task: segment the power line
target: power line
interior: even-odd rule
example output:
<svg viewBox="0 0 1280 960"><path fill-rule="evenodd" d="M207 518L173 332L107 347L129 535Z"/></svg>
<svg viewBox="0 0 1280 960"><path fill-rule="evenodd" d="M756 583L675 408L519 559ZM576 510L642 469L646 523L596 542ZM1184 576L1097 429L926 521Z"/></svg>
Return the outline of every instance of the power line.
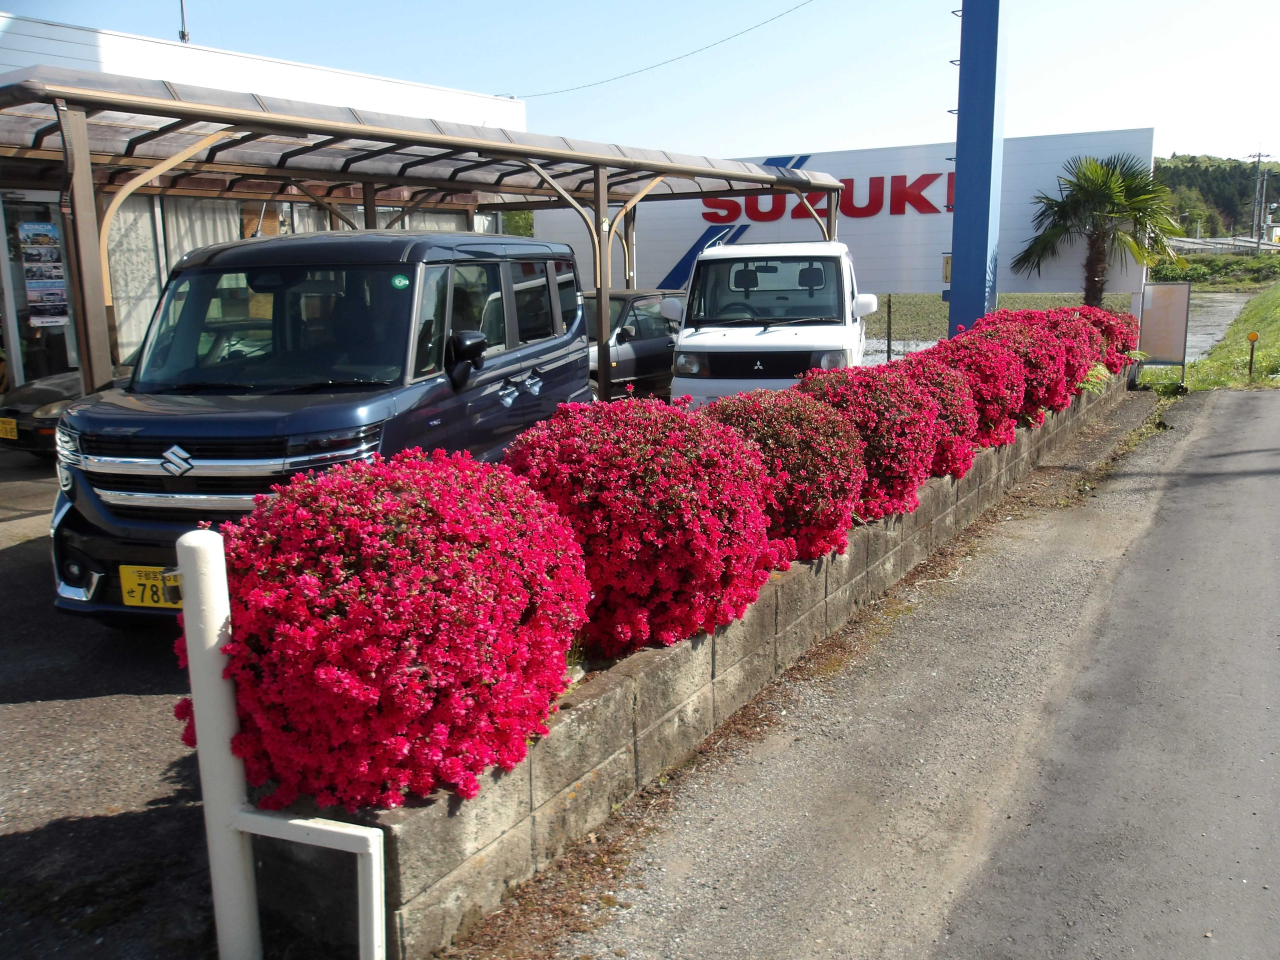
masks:
<svg viewBox="0 0 1280 960"><path fill-rule="evenodd" d="M528 95L519 95L519 99L529 99L566 93L610 83L664 66L695 55L744 35L781 18L815 1L813 0L802 0L804 1L766 20L731 35L679 56L642 68L607 79L563 89Z"/></svg>

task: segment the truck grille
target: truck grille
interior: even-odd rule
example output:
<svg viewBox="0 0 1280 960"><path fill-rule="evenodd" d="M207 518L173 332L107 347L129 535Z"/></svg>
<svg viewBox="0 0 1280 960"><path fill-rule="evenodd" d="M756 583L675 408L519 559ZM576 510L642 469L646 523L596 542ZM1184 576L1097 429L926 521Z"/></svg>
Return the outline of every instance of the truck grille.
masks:
<svg viewBox="0 0 1280 960"><path fill-rule="evenodd" d="M142 493L247 494L269 493L273 484L287 483L290 478L285 475L205 477L174 477L154 475L127 475L87 472L86 477L95 489L110 491L130 491Z"/></svg>
<svg viewBox="0 0 1280 960"><path fill-rule="evenodd" d="M758 352L726 353L714 352L707 355L710 377L721 379L777 379L798 377L810 368L812 355L811 351L791 352Z"/></svg>

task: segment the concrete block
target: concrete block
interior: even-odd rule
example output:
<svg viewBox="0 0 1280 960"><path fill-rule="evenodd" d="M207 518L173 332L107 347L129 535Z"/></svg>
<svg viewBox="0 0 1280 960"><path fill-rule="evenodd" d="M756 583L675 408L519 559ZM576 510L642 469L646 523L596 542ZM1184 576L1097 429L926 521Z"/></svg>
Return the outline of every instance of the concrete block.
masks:
<svg viewBox="0 0 1280 960"><path fill-rule="evenodd" d="M837 631L846 624L856 611L866 604L870 598L867 575L865 571L861 576L849 582L828 596L826 602L826 625L829 634Z"/></svg>
<svg viewBox="0 0 1280 960"><path fill-rule="evenodd" d="M549 734L535 742L530 750L528 763L532 763L532 798L534 808L539 807L613 754L633 743L635 729L634 725L635 681L625 671L611 670L592 679L562 698L559 711L548 722Z"/></svg>
<svg viewBox="0 0 1280 960"><path fill-rule="evenodd" d="M637 789L635 753L629 744L627 749L617 752L534 811L532 821L532 843L534 868L539 871L544 869L571 844L608 819L615 807L633 795Z"/></svg>
<svg viewBox="0 0 1280 960"><path fill-rule="evenodd" d="M866 529L868 538L867 557L867 566L868 570L897 547L900 542L901 523L894 517L886 517L868 525Z"/></svg>
<svg viewBox="0 0 1280 960"><path fill-rule="evenodd" d="M898 559L896 571L899 578L905 575L929 556L930 542L930 532L928 528L923 528L918 530L911 536L905 539L896 552Z"/></svg>
<svg viewBox="0 0 1280 960"><path fill-rule="evenodd" d="M792 624L816 608L822 608L826 597L828 560L823 557L813 561L792 563L790 570L771 577L771 582L776 585L778 610L777 631L780 635Z"/></svg>
<svg viewBox="0 0 1280 960"><path fill-rule="evenodd" d="M827 578L827 589L828 595L839 591L843 586L864 575L866 571L869 537L869 531L866 526L858 525L849 531L845 554L830 554Z"/></svg>
<svg viewBox="0 0 1280 960"><path fill-rule="evenodd" d="M935 551L941 548L953 538L958 531L957 521L958 507L952 507L935 518L930 529L930 550Z"/></svg>
<svg viewBox="0 0 1280 960"><path fill-rule="evenodd" d="M815 643L824 639L827 635L825 596L822 601L784 631L780 631L775 641L776 653L775 671L780 673L788 667Z"/></svg>
<svg viewBox="0 0 1280 960"><path fill-rule="evenodd" d="M386 846L395 848L397 857L394 880L388 876L387 901L394 907L413 898L529 816L531 808L530 764L527 760L508 773L493 769L480 777L481 793L473 800L463 800L453 795L438 793L428 803L374 812L368 824L382 827L387 834Z"/></svg>
<svg viewBox="0 0 1280 960"><path fill-rule="evenodd" d="M396 960L425 960L449 945L454 937L464 933L483 917L496 910L517 886L533 874L532 845L532 818L523 821L414 899L395 910L388 928L389 953Z"/></svg>
<svg viewBox="0 0 1280 960"><path fill-rule="evenodd" d="M774 645L770 644L756 649L723 675L713 680L713 699L714 723L717 727L753 698L773 679L775 660Z"/></svg>
<svg viewBox="0 0 1280 960"><path fill-rule="evenodd" d="M994 448L978 448L975 452L975 459L970 469L958 483L956 495L957 502L975 493L983 483L989 482L994 475L996 463L996 454Z"/></svg>
<svg viewBox="0 0 1280 960"><path fill-rule="evenodd" d="M763 644L770 644L777 631L777 591L773 584L767 584L761 591L760 597L748 610L743 618L716 629L712 639L712 676L719 676L735 665L747 654Z"/></svg>
<svg viewBox="0 0 1280 960"><path fill-rule="evenodd" d="M636 758L637 780L640 785L645 784L666 770L679 765L689 758L705 738L713 732L715 726L713 685L709 682L687 701L637 736ZM768 638L766 649L772 646L772 638Z"/></svg>
<svg viewBox="0 0 1280 960"><path fill-rule="evenodd" d="M703 633L690 639L666 648L651 648L639 651L612 668L608 674L629 677L634 681L635 703L635 727L636 731L645 730L712 681L713 642L709 636Z"/></svg>

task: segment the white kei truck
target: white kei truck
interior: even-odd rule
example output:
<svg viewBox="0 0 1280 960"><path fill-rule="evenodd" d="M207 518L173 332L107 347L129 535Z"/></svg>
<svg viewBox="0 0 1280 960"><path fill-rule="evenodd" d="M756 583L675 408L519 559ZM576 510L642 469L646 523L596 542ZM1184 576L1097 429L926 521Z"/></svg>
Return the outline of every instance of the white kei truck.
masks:
<svg viewBox="0 0 1280 960"><path fill-rule="evenodd" d="M691 396L694 408L717 398L761 388L778 390L790 388L810 368L830 369L861 364L866 337L862 318L877 311L877 296L857 293L853 263L846 245L837 241L718 245L703 250L695 262L685 306L672 297L662 302L663 317L683 321L675 349L671 397Z"/></svg>

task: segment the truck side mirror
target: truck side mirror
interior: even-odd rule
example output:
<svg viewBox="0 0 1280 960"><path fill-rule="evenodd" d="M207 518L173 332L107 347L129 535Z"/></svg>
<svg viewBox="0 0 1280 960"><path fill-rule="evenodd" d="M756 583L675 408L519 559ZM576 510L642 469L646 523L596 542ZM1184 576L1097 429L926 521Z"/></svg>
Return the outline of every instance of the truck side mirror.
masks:
<svg viewBox="0 0 1280 960"><path fill-rule="evenodd" d="M681 322L683 315L683 304L678 298L672 297L667 297L660 302L659 309L660 315L665 319L677 324Z"/></svg>
<svg viewBox="0 0 1280 960"><path fill-rule="evenodd" d="M482 332L475 330L461 330L451 335L446 345L446 367L450 379L455 389L461 389L466 382L472 369L478 370L482 369L488 341Z"/></svg>
<svg viewBox="0 0 1280 960"><path fill-rule="evenodd" d="M878 311L878 299L876 295L868 294L858 294L855 298L853 309L854 317L860 317L872 314Z"/></svg>

